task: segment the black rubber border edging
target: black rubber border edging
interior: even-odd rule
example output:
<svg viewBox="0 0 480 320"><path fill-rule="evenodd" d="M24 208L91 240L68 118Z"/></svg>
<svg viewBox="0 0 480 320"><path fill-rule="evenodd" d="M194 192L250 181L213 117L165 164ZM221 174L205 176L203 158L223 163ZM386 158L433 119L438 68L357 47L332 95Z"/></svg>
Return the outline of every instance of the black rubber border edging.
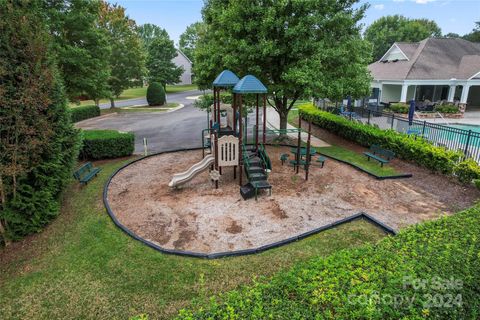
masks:
<svg viewBox="0 0 480 320"><path fill-rule="evenodd" d="M324 156L334 160L351 166L358 170L363 172L377 179L378 180L397 179L410 178L414 175L410 174L404 174L388 176L379 176L361 167L349 162L323 153L319 151L318 152L318 153ZM322 148L316 148L318 149L316 150L320 149Z"/></svg>
<svg viewBox="0 0 480 320"><path fill-rule="evenodd" d="M222 252L208 254L195 252L169 249L164 248L137 235L120 222L112 211L107 200L108 188L114 176L122 170L130 165L147 158L167 153L187 151L202 150L201 146L196 148L187 148L158 152L133 160L117 169L109 178L104 186L103 197L104 205L108 214L116 226L131 237L160 252L167 254L172 254L182 256L209 259L215 259L219 258L240 256L260 253L270 249L276 248L305 238L341 225L347 223L358 220L365 220L379 228L387 234L392 235L396 235L396 231L373 217L364 212L361 212L334 222L292 237L256 248L242 250ZM278 146L278 144L271 144L274 146Z"/></svg>

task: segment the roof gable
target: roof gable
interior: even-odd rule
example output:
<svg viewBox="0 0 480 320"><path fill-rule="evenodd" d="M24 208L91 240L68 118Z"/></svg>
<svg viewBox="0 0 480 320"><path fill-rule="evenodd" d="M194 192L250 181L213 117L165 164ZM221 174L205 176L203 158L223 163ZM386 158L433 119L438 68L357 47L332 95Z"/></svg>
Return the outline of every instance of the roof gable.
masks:
<svg viewBox="0 0 480 320"><path fill-rule="evenodd" d="M390 48L384 55L380 60L381 61L397 61L410 60L407 56L395 42Z"/></svg>
<svg viewBox="0 0 480 320"><path fill-rule="evenodd" d="M429 38L417 43L396 43L389 51L393 48L399 48L393 52L402 52L408 60L388 60L378 61L368 66L375 80L403 80L407 79L416 80L448 80L453 78L460 79L468 79L480 70L480 44L470 42L463 39L451 38Z"/></svg>

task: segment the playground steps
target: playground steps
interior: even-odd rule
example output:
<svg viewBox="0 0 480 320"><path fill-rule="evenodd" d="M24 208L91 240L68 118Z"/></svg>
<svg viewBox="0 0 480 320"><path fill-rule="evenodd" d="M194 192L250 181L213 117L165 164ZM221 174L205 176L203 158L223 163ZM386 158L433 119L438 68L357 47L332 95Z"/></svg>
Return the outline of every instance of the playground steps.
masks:
<svg viewBox="0 0 480 320"><path fill-rule="evenodd" d="M263 167L259 165L254 165L256 166L250 166L249 171L248 169L249 173L264 173L264 169Z"/></svg>
<svg viewBox="0 0 480 320"><path fill-rule="evenodd" d="M255 189L252 184L248 183L243 186L240 187L240 193L243 199L246 200L251 198L255 196Z"/></svg>
<svg viewBox="0 0 480 320"><path fill-rule="evenodd" d="M249 176L249 180L252 181L265 181L267 180L267 176L263 173L252 173L250 172Z"/></svg>

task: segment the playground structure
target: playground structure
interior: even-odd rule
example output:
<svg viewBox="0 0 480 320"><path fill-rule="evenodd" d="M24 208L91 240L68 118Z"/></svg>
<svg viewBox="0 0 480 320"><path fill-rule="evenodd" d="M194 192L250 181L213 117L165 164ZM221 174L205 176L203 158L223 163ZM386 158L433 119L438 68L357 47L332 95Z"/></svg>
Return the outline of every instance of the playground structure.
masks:
<svg viewBox="0 0 480 320"><path fill-rule="evenodd" d="M205 169L210 169L210 178L218 189L219 180L222 174L222 167L233 167L233 178L236 179L238 174L241 195L245 200L254 196L257 200L259 190L268 190L271 196L272 186L268 181L268 176L272 169L271 162L265 147L267 133L285 135L289 133L298 132L297 151L295 159L290 161L298 174L300 166L304 166L307 180L311 160L310 149L310 122L309 124L307 148L301 148L301 121L298 129L288 129L284 130L272 129L267 130L266 119L267 89L259 79L252 75L247 75L240 80L233 72L224 69L213 82L213 104L210 109L208 127L202 131L202 160L184 172L174 175L169 184L170 187L177 187L189 181ZM254 98L255 122L253 129L253 137L248 137L247 122L248 109L244 102L244 95L250 95ZM232 95L232 104L221 103L221 90L229 90ZM243 172L248 180L244 185L243 179ZM260 108L262 108L262 123L260 123ZM307 155L304 161L301 155Z"/></svg>

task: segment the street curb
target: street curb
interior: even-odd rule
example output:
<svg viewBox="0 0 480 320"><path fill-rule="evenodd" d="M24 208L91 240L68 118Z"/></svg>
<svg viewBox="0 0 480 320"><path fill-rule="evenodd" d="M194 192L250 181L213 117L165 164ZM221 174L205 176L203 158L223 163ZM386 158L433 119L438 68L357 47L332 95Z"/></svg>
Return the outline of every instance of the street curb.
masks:
<svg viewBox="0 0 480 320"><path fill-rule="evenodd" d="M94 117L86 119L83 120L78 122L74 123L75 127L77 124L83 124L81 123L93 120L97 120L114 116L118 113L114 112L111 112L113 113L110 113Z"/></svg>
<svg viewBox="0 0 480 320"><path fill-rule="evenodd" d="M334 222L314 229L289 238L255 248L242 250L231 251L212 253L207 254L203 253L163 248L158 244L143 238L134 233L120 222L112 211L108 202L108 188L114 176L127 167L137 162L147 158L167 153L186 151L202 150L201 146L200 148L187 148L163 151L135 159L119 168L111 175L105 184L103 192L103 202L108 214L116 226L124 232L136 240L162 253L190 257L209 259L214 259L247 255L260 253L268 250L286 245L319 233L356 220L365 220L379 228L388 235L396 235L396 231L390 227L364 212L361 212Z"/></svg>

